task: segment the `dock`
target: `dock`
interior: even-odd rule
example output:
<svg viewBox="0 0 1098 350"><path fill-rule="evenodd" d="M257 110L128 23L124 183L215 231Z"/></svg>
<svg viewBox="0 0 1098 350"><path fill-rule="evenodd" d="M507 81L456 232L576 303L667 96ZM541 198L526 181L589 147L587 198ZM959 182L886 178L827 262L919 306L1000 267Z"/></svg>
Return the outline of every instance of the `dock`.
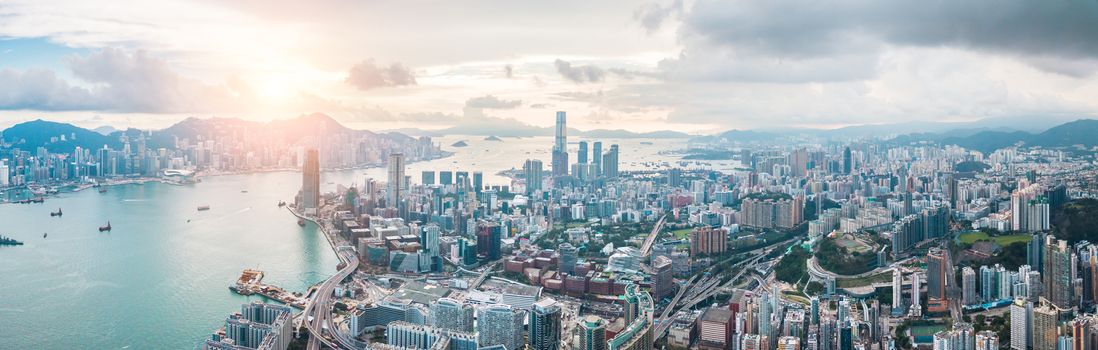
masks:
<svg viewBox="0 0 1098 350"><path fill-rule="evenodd" d="M229 286L229 289L238 294L248 296L257 294L262 296L282 303L298 309L304 309L308 299L305 295L289 292L280 287L262 282L264 275L262 271L254 269L244 269L235 283Z"/></svg>

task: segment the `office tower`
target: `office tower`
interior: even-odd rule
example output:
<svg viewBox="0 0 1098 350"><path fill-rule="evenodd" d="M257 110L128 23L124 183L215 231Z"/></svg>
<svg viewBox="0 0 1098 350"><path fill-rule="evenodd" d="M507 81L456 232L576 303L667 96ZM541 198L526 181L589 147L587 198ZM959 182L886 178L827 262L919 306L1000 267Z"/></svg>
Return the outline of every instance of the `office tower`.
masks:
<svg viewBox="0 0 1098 350"><path fill-rule="evenodd" d="M439 329L466 332L472 332L474 324L474 309L472 306L451 298L440 298L431 304L428 311L428 319L431 326Z"/></svg>
<svg viewBox="0 0 1098 350"><path fill-rule="evenodd" d="M485 255L488 260L492 261L500 259L501 255L502 235L501 229L499 225L491 222L482 221L477 224L476 230L478 253Z"/></svg>
<svg viewBox="0 0 1098 350"><path fill-rule="evenodd" d="M608 178L616 178L619 173L618 167L619 161L619 149L617 144L613 144L607 152L603 155L602 164L602 175Z"/></svg>
<svg viewBox="0 0 1098 350"><path fill-rule="evenodd" d="M948 188L947 192L950 203L952 208L959 211L960 205L962 200L959 191L959 182L953 174L948 177Z"/></svg>
<svg viewBox="0 0 1098 350"><path fill-rule="evenodd" d="M946 296L946 289L953 274L948 251L937 247L932 247L927 254L927 294L932 303L940 302L944 303Z"/></svg>
<svg viewBox="0 0 1098 350"><path fill-rule="evenodd" d="M971 267L965 266L962 270L962 286L963 290L962 295L962 301L963 305L974 305L978 303L976 291L976 273Z"/></svg>
<svg viewBox="0 0 1098 350"><path fill-rule="evenodd" d="M402 193L405 188L404 181L405 175L405 170L404 157L402 153L391 153L389 157L388 168L387 199L387 206L391 208L397 208L402 197Z"/></svg>
<svg viewBox="0 0 1098 350"><path fill-rule="evenodd" d="M770 338L772 334L771 330L772 318L772 305L769 301L769 295L764 293L761 297L759 304L758 323L758 334L765 337ZM841 314L842 309L840 305L840 322L844 321Z"/></svg>
<svg viewBox="0 0 1098 350"><path fill-rule="evenodd" d="M436 224L432 223L425 226L423 229L422 237L420 242L423 249L429 256L434 257L440 256L440 245L439 247L440 227Z"/></svg>
<svg viewBox="0 0 1098 350"><path fill-rule="evenodd" d="M842 322L839 329L839 350L853 350L853 334L851 326L849 322Z"/></svg>
<svg viewBox="0 0 1098 350"><path fill-rule="evenodd" d="M1032 304L1020 298L1016 298L1010 307L1010 322L1011 326L1010 335L1010 341L1011 349L1020 350L1026 350L1031 343L1030 332L1031 312Z"/></svg>
<svg viewBox="0 0 1098 350"><path fill-rule="evenodd" d="M579 324L580 341L578 350L606 350L606 333L605 324L603 320L597 316L591 315L586 315Z"/></svg>
<svg viewBox="0 0 1098 350"><path fill-rule="evenodd" d="M652 275L652 297L658 300L660 300L672 294L674 284L673 279L672 262L670 258L661 256L654 259L652 266L654 272Z"/></svg>
<svg viewBox="0 0 1098 350"><path fill-rule="evenodd" d="M9 180L9 167L6 162L0 160L0 188L8 187L10 183Z"/></svg>
<svg viewBox="0 0 1098 350"><path fill-rule="evenodd" d="M1044 272L1044 246L1046 234L1041 233L1032 235L1027 246L1027 263L1033 270Z"/></svg>
<svg viewBox="0 0 1098 350"><path fill-rule="evenodd" d="M440 171L439 174L439 184L444 185L452 185L454 184L453 173L452 171Z"/></svg>
<svg viewBox="0 0 1098 350"><path fill-rule="evenodd" d="M480 193L484 188L483 177L483 173L479 171L475 171L472 175L472 179L474 190L474 192Z"/></svg>
<svg viewBox="0 0 1098 350"><path fill-rule="evenodd" d="M587 141L581 141L578 143L579 147L577 154L577 163L582 164L588 164L588 145Z"/></svg>
<svg viewBox="0 0 1098 350"><path fill-rule="evenodd" d="M815 296L810 297L810 324L815 325L819 324L820 314L820 302L819 297Z"/></svg>
<svg viewBox="0 0 1098 350"><path fill-rule="evenodd" d="M594 166L593 172L597 178L602 172L602 141L595 141L592 146L591 160Z"/></svg>
<svg viewBox="0 0 1098 350"><path fill-rule="evenodd" d="M1044 296L1059 308L1069 308L1074 305L1073 268L1073 257L1066 240L1059 240L1048 235L1044 247L1044 270L1041 277L1045 283Z"/></svg>
<svg viewBox="0 0 1098 350"><path fill-rule="evenodd" d="M556 350L560 348L559 344L562 340L561 327L561 306L553 299L547 298L535 302L529 315L529 333L528 350Z"/></svg>
<svg viewBox="0 0 1098 350"><path fill-rule="evenodd" d="M498 345L502 345L507 349L518 349L523 343L524 314L522 310L518 309L514 309L508 305L493 305L481 307L478 311L477 331L479 335L479 342L482 347Z"/></svg>
<svg viewBox="0 0 1098 350"><path fill-rule="evenodd" d="M977 333L975 337L975 350L999 350L999 342L998 335L994 331L986 330Z"/></svg>
<svg viewBox="0 0 1098 350"><path fill-rule="evenodd" d="M735 331L735 313L730 309L723 307L710 307L704 311L698 319L697 323L699 346L706 348L727 348Z"/></svg>
<svg viewBox="0 0 1098 350"><path fill-rule="evenodd" d="M1041 303L1041 305L1032 309L1032 329L1031 333L1032 339L1032 348L1036 350L1056 350L1057 346L1058 328L1057 330L1059 312L1055 306L1048 303Z"/></svg>
<svg viewBox="0 0 1098 350"><path fill-rule="evenodd" d="M526 195L531 195L536 192L542 190L542 186L543 166L541 161L536 159L527 159L523 167L526 190Z"/></svg>
<svg viewBox="0 0 1098 350"><path fill-rule="evenodd" d="M568 175L568 168L569 166L567 148L567 134L566 113L562 111L557 111L556 116L555 136L554 145L552 151L552 174L555 176L564 176Z"/></svg>
<svg viewBox="0 0 1098 350"><path fill-rule="evenodd" d="M851 151L849 147L845 147L843 151L843 174L851 174L852 170L852 156Z"/></svg>
<svg viewBox="0 0 1098 350"><path fill-rule="evenodd" d="M422 172L421 181L421 183L426 186L434 185L435 183L435 171L428 171L426 170Z"/></svg>
<svg viewBox="0 0 1098 350"><path fill-rule="evenodd" d="M306 152L303 168L302 201L301 210L308 215L315 215L319 206L320 190L320 172L318 154L317 149L309 149Z"/></svg>
<svg viewBox="0 0 1098 350"><path fill-rule="evenodd" d="M559 271L562 273L573 274L575 270L575 266L578 259L578 249L566 242L561 244L558 246L559 260L558 258Z"/></svg>

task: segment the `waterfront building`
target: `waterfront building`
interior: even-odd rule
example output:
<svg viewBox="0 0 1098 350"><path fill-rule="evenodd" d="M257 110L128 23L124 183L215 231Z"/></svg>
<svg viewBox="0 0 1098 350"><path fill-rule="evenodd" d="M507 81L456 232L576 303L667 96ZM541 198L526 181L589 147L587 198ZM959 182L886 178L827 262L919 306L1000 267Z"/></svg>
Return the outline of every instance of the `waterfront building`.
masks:
<svg viewBox="0 0 1098 350"><path fill-rule="evenodd" d="M302 201L300 207L304 215L316 215L319 207L320 191L320 168L317 149L309 149L306 152L303 168Z"/></svg>
<svg viewBox="0 0 1098 350"><path fill-rule="evenodd" d="M554 144L552 150L552 172L553 176L567 176L569 165L567 147L567 131L566 112L562 111L557 111L556 116L555 133Z"/></svg>
<svg viewBox="0 0 1098 350"><path fill-rule="evenodd" d="M540 191L544 188L542 186L543 168L542 161L535 159L527 159L523 167L524 173L524 177L526 189L525 194L531 195Z"/></svg>

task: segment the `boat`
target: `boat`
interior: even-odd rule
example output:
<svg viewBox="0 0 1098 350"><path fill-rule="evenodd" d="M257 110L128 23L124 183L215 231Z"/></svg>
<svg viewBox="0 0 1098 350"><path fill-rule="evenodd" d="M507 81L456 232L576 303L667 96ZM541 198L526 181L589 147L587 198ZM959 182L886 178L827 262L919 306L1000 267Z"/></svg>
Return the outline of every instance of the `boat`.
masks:
<svg viewBox="0 0 1098 350"><path fill-rule="evenodd" d="M283 207L286 206L286 202L282 201L279 201L278 205L279 207Z"/></svg>
<svg viewBox="0 0 1098 350"><path fill-rule="evenodd" d="M297 222L298 225L302 227L304 227L306 224L304 219L299 219Z"/></svg>
<svg viewBox="0 0 1098 350"><path fill-rule="evenodd" d="M208 205L200 205L202 206L198 206L197 209L199 211L205 211L210 209L210 206Z"/></svg>
<svg viewBox="0 0 1098 350"><path fill-rule="evenodd" d="M48 235L48 233L44 233L43 236L43 238L46 238Z"/></svg>
<svg viewBox="0 0 1098 350"><path fill-rule="evenodd" d="M50 215L52 217L60 217L64 214L63 213L60 207L57 212L51 212Z"/></svg>
<svg viewBox="0 0 1098 350"><path fill-rule="evenodd" d="M107 187L99 187L98 192L101 193L106 193L107 191Z"/></svg>
<svg viewBox="0 0 1098 350"><path fill-rule="evenodd" d="M4 236L0 236L0 246L6 245L11 246L23 245L24 243L20 241Z"/></svg>
<svg viewBox="0 0 1098 350"><path fill-rule="evenodd" d="M99 232L110 231L111 231L112 227L109 221L108 222L107 224L108 225L99 227Z"/></svg>
<svg viewBox="0 0 1098 350"><path fill-rule="evenodd" d="M241 190L241 193L248 193L248 190Z"/></svg>

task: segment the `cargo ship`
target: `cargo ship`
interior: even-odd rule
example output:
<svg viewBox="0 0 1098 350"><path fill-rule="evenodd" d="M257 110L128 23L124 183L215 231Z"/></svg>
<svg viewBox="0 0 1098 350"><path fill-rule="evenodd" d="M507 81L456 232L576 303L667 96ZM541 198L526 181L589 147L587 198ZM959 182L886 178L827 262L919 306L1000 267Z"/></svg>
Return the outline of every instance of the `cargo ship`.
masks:
<svg viewBox="0 0 1098 350"><path fill-rule="evenodd" d="M200 205L202 206L198 206L197 209L199 211L205 211L210 209L210 206L208 205Z"/></svg>
<svg viewBox="0 0 1098 350"><path fill-rule="evenodd" d="M4 236L0 236L0 246L14 246L23 245L24 243L20 241Z"/></svg>

